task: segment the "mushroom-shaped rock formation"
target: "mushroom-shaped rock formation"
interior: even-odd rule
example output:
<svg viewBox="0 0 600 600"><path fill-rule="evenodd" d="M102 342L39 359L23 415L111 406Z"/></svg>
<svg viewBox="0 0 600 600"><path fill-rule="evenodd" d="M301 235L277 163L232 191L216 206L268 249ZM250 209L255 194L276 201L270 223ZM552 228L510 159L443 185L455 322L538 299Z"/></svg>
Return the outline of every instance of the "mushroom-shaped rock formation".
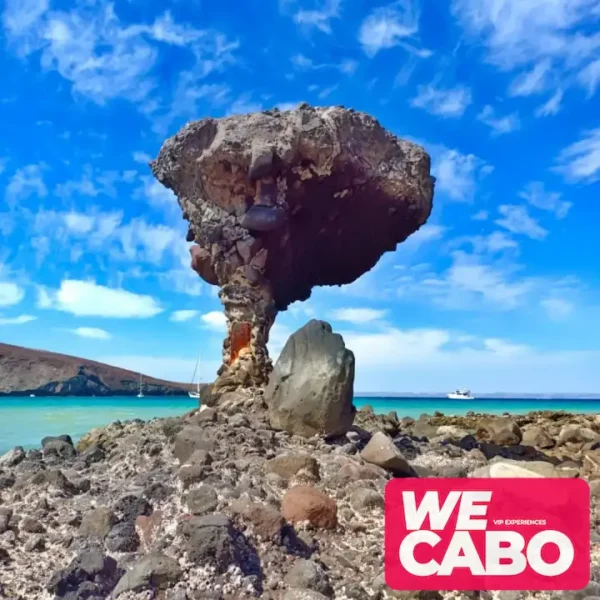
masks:
<svg viewBox="0 0 600 600"><path fill-rule="evenodd" d="M209 118L190 123L164 143L157 159L150 164L156 178L175 193L190 228L187 239L196 243L191 247L192 267L208 284L218 285L228 324L222 367L213 388L216 392L265 384L272 369L266 346L275 315L296 301L308 299L314 286L349 284L374 267L383 253L392 250L425 223L431 213L434 181L430 174L430 158L422 147L394 137L369 115L340 107L316 108L303 104L294 110L282 112L275 110L218 119Z"/></svg>

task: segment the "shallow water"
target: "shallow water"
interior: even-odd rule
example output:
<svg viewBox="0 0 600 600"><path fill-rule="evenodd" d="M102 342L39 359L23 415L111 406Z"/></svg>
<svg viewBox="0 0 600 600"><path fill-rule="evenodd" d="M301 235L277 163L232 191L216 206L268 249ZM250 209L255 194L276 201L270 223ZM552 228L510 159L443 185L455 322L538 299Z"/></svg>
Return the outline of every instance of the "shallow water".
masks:
<svg viewBox="0 0 600 600"><path fill-rule="evenodd" d="M70 434L75 441L93 428L106 425L117 420L122 421L136 419L149 420L153 418L181 415L197 407L199 401L186 397L148 397L144 398L115 396L104 398L94 397L0 398L0 454L17 445L29 448L39 446L41 439L49 435ZM600 413L600 400L496 399L477 399L473 401L455 401L444 398L364 398L356 397L355 404L359 408L369 403L377 413L386 413L393 410L401 417L408 416L416 418L423 413L431 414L437 410L447 414L464 414L470 410L478 412L523 414L535 410L562 410L578 413Z"/></svg>

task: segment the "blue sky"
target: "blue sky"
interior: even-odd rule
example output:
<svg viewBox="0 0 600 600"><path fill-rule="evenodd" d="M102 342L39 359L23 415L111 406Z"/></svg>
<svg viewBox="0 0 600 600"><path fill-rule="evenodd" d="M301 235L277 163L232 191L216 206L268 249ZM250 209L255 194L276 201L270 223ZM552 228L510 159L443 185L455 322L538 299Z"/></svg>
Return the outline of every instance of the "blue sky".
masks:
<svg viewBox="0 0 600 600"><path fill-rule="evenodd" d="M429 0L382 3L370 0L212 0L164 3L130 0L112 4L98 1L5 0L2 17L0 181L0 340L88 357L173 379L190 380L198 352L202 353L202 379L211 380L219 362L224 323L216 291L190 271L186 227L174 197L154 180L147 164L158 152L163 141L189 120L299 104L342 105L371 113L394 134L423 144L431 156L437 181L433 212L428 224L351 286L315 289L310 300L279 315L269 347L275 357L290 333L314 317L330 321L357 356L357 391L444 391L464 386L480 392L600 392L600 287L597 250L600 161L600 0Z"/></svg>

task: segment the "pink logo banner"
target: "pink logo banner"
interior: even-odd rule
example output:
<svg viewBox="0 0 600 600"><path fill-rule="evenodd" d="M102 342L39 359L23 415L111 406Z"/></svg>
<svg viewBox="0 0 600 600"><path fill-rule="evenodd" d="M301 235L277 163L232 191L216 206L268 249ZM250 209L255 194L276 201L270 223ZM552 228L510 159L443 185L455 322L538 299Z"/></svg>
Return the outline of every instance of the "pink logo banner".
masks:
<svg viewBox="0 0 600 600"><path fill-rule="evenodd" d="M579 479L522 478L508 479L470 479L405 478L391 480L387 485L385 495L385 571L387 586L398 590L581 590L590 581L590 490L586 481Z"/></svg>

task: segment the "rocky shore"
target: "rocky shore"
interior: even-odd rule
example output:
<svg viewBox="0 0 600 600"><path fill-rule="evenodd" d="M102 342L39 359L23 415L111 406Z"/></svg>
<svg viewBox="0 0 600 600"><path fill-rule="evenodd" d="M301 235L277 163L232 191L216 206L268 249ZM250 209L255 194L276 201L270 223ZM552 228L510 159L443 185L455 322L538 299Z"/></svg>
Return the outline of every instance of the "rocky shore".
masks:
<svg viewBox="0 0 600 600"><path fill-rule="evenodd" d="M499 417L477 414L455 417L438 414L414 419L375 415L368 407L358 412L348 433L328 439L273 430L261 392L229 392L216 408L205 407L179 418L118 423L90 432L74 446L69 437L42 439L41 451L16 449L0 457L0 597L10 600L108 598L127 600L178 600L262 598L276 600L419 598L423 599L467 597L459 592L393 592L386 587L383 575L383 491L391 477L495 477L499 476L582 477L589 480L592 492L592 580L585 591L556 593L550 596L578 599L600 595L600 508L600 417L549 412ZM467 596L516 600L527 595L546 599L548 593L476 592Z"/></svg>

